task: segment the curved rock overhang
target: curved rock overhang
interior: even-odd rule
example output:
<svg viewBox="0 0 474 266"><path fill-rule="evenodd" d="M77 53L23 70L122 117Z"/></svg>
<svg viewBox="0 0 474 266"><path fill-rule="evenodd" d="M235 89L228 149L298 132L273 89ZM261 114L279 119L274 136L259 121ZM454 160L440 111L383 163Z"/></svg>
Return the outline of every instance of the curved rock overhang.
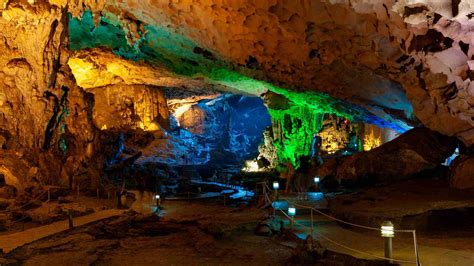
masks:
<svg viewBox="0 0 474 266"><path fill-rule="evenodd" d="M51 76L67 56L59 56L67 40L62 28L68 26L70 49L81 50L88 47L100 47L100 51L110 56L110 51L134 64L138 64L156 75L155 69L162 71L162 83L168 86L197 86L189 82L217 85L240 92L259 95L269 90L285 96L297 104L306 105L324 112L334 112L344 116L387 125L400 130L419 123L447 135L455 135L469 145L474 144L472 71L473 65L473 22L472 5L469 0L451 1L406 0L402 1L377 0L359 1L340 0L300 1L246 1L224 0L204 1L192 0L170 1L166 0L69 2L60 0L42 1L3 0L0 4L2 26L13 30L1 32L5 37L1 47L25 60L17 60L6 57L16 68L28 65L35 74L41 88L50 86L56 75ZM130 79L125 82L160 85L152 75L148 80ZM36 32L36 42L31 50L31 30ZM120 77L114 74L114 82L122 82ZM69 12L71 20L67 26L66 16ZM113 71L125 72L115 65Z"/></svg>
<svg viewBox="0 0 474 266"><path fill-rule="evenodd" d="M444 134L457 136L468 144L473 144L473 87L471 81L473 25L470 1L440 4L436 1L378 1L350 1L346 0L304 1L157 1L140 1L108 2L82 14L71 12L75 16L70 23L70 47L74 50L102 46L112 50L115 54L127 59L142 60L154 66L160 66L182 77L198 79L244 93L259 95L267 90L281 94L298 103L326 110L322 111L371 121L376 117L400 131L420 122Z"/></svg>

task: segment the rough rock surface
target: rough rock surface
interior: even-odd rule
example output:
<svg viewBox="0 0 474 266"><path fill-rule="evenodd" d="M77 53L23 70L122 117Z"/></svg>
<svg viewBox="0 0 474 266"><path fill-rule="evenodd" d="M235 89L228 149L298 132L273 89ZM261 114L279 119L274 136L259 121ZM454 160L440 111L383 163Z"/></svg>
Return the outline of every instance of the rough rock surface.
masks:
<svg viewBox="0 0 474 266"><path fill-rule="evenodd" d="M255 234L257 235L264 236L271 236L277 234L278 234L282 231L283 227L283 222L281 218L273 216L268 216L263 219L263 220L259 222L255 230Z"/></svg>
<svg viewBox="0 0 474 266"><path fill-rule="evenodd" d="M452 168L451 173L450 185L455 188L464 189L474 189L474 157L464 156L460 156L453 162L451 168Z"/></svg>
<svg viewBox="0 0 474 266"><path fill-rule="evenodd" d="M106 11L118 16L131 33L127 40L132 43L140 38L142 23L152 26L159 25L171 29L172 34L179 34L192 40L200 46L195 52L210 60L218 58L236 64L259 70L262 76L273 82L307 90L315 89L363 106L380 116L401 118L410 121L412 111L425 126L448 135L456 135L468 144L473 144L472 89L470 74L472 70L472 23L470 12L472 5L468 0L458 1L453 5L421 0L411 1L372 0L368 1L280 1L276 0L259 2L233 1L215 1L203 2L197 1L142 1L132 4L128 2L108 2L103 6Z"/></svg>
<svg viewBox="0 0 474 266"><path fill-rule="evenodd" d="M333 158L327 161L320 167L316 169L316 174L322 177L333 177L340 181L345 180L373 180L381 182L391 182L409 177L424 170L432 169L443 162L454 152L457 143L455 138L447 137L429 129L423 128L416 128L409 131L392 141L372 150L355 154L351 156L337 158Z"/></svg>
<svg viewBox="0 0 474 266"><path fill-rule="evenodd" d="M362 1L311 0L295 1L236 1L232 0L140 1L74 1L52 0L38 1L0 0L0 148L19 152L21 160L28 162L27 178L34 180L41 178L71 186L79 181L97 185L103 158L101 151L101 134L94 122L94 97L86 89L98 89L102 86L162 86L191 87L211 84L237 92L258 95L272 88L294 101L309 102L305 97L309 91L326 93L334 97L367 109L370 113L387 121L401 121L405 126L422 124L431 129L460 139L468 146L474 145L473 94L473 37L472 4L467 0L462 0L447 4L421 0L409 1L374 0ZM418 149L394 149L391 154L412 158L406 165L398 165L395 156L378 157L394 163L389 176L400 170L403 176L423 168L429 168L438 158L419 157ZM356 162L360 164L364 155L347 159L337 176L351 178L383 170L375 163L363 168L353 168ZM84 32L69 28L78 17L84 18L88 13L91 17L91 25L84 19ZM78 46L77 38L87 41L92 40L92 46ZM70 47L98 49L71 53ZM11 170L2 170L2 174L12 180ZM102 32L104 24L117 31ZM124 36L123 45L115 42L117 36ZM139 54L149 56L151 60L140 61ZM345 106L331 106L333 112ZM108 97L99 96L98 103Z"/></svg>
<svg viewBox="0 0 474 266"><path fill-rule="evenodd" d="M162 91L156 87L140 85L112 85L92 90L95 98L93 116L94 124L101 129L135 129L140 128L147 131L152 131L165 130L169 129L169 113L167 103Z"/></svg>

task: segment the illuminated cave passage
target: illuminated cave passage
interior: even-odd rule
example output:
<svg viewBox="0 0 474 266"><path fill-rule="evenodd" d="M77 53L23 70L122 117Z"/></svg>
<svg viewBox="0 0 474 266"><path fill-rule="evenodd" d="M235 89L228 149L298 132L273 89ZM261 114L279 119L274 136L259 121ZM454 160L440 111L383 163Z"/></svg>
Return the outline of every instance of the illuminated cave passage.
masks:
<svg viewBox="0 0 474 266"><path fill-rule="evenodd" d="M309 264L322 265L385 265L388 261L428 265L473 265L474 208L474 5L471 0L441 1L415 0L306 0L296 1L274 0L157 0L129 1L0 0L0 254L0 265L83 265L206 265L210 264L267 265ZM382 251L379 228L384 223L385 248L394 247L393 254ZM392 235L390 221L398 231Z"/></svg>

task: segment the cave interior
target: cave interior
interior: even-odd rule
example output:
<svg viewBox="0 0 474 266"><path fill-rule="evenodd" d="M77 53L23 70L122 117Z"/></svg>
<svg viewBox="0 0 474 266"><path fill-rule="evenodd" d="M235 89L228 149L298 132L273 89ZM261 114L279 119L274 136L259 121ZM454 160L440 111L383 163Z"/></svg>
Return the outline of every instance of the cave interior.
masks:
<svg viewBox="0 0 474 266"><path fill-rule="evenodd" d="M0 0L0 185L0 265L69 264L68 260L83 265L122 264L133 265L238 264L232 259L239 256L244 264L372 265L423 260L430 265L472 265L474 261L474 72L474 4L471 0L441 1L419 0L303 0L299 1L183 0L130 1ZM416 257L406 247L393 254L371 245L378 237L341 226L340 221L377 229L381 224L421 231L420 252L413 232ZM314 210L335 223L314 232ZM268 237L281 242L292 241L291 251L281 251ZM50 231L49 227L69 221L69 230ZM297 223L309 219L311 233ZM357 237L368 238L359 248L353 243ZM173 246L155 244L143 249L141 244L173 242ZM321 240L318 231L329 234L329 242ZM200 244L187 251L190 240ZM87 253L80 248L96 243ZM453 254L443 258L439 249ZM241 229L250 223L258 229ZM83 227L73 227L73 220Z"/></svg>

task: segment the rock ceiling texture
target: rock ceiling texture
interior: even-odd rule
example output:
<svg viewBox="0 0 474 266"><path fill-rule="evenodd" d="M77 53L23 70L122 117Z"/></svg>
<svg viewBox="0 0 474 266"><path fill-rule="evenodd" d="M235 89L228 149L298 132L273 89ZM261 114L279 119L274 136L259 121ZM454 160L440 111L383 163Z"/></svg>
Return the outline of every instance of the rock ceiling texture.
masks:
<svg viewBox="0 0 474 266"><path fill-rule="evenodd" d="M94 132L91 123L86 90L112 85L146 85L187 88L210 86L245 94L260 95L269 91L283 95L296 104L401 130L421 124L444 134L456 136L468 145L474 144L474 85L472 81L474 65L474 4L469 0L448 1L422 0L268 0L264 1L232 0L152 0L130 1L0 0L0 112L0 126L27 147L48 147L55 129L68 125L66 132ZM92 133L81 134L76 138L83 138L84 145L77 147L78 151L91 145ZM62 96L69 98L67 109Z"/></svg>
<svg viewBox="0 0 474 266"><path fill-rule="evenodd" d="M96 34L74 33L79 28L70 27L72 49L101 46L109 47L118 55L163 67L182 76L205 79L211 83L227 86L234 90L256 94L269 90L282 94L292 99L303 93L303 98L311 99L305 92L323 92L338 99L360 106L377 116L406 128L400 120L409 125L423 124L444 134L457 136L468 144L474 143L474 84L471 84L473 61L473 3L467 0L453 1L406 0L402 1L374 0L357 1L341 0L313 1L240 1L236 0L220 1L108 1L90 6ZM125 32L126 44L99 42L101 31L110 32L111 26L116 30ZM84 13L72 9L72 15L80 18ZM77 34L81 42L73 37ZM87 42L87 38L96 40ZM304 103L311 105L311 100Z"/></svg>

